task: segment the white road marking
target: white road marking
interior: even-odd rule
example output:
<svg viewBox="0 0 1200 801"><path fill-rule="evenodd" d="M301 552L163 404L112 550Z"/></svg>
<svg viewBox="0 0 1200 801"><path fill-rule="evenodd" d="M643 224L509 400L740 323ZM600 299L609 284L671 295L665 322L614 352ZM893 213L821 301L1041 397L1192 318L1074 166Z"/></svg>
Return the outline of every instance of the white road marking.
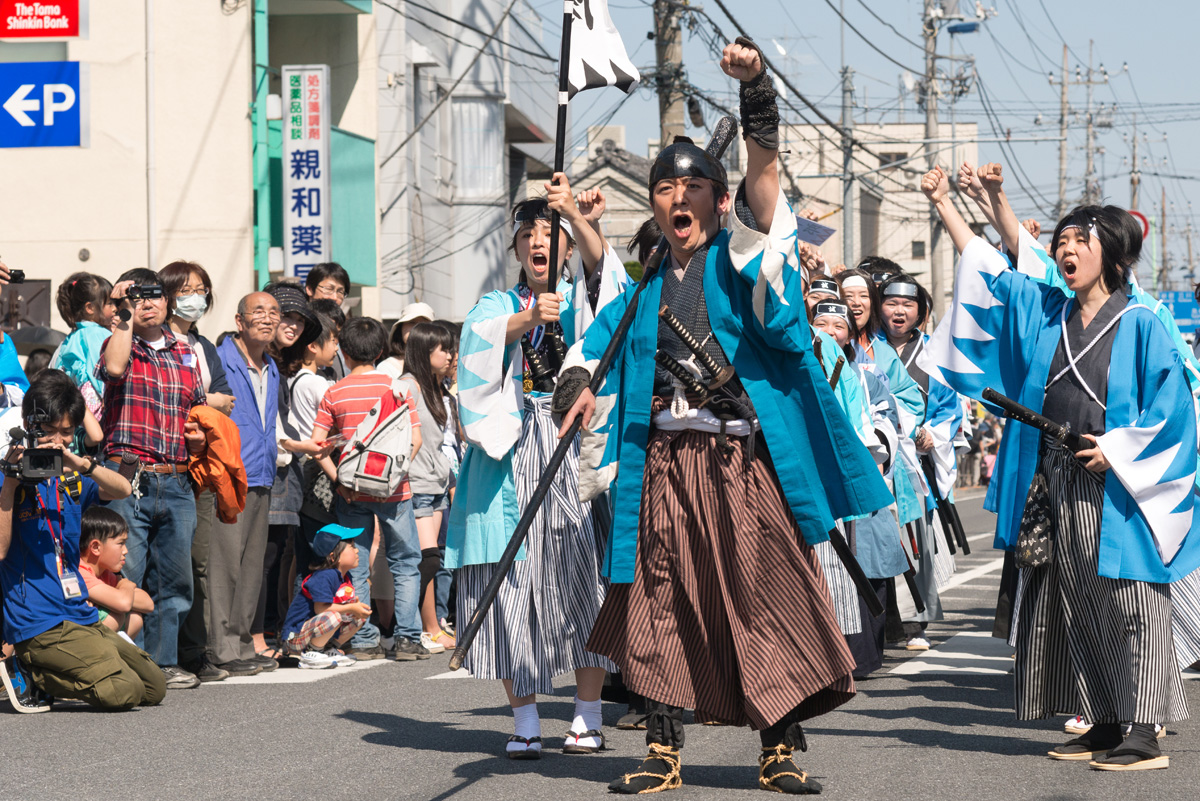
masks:
<svg viewBox="0 0 1200 801"><path fill-rule="evenodd" d="M1012 650L1005 641L991 637L988 632L964 632L953 636L943 644L905 661L890 672L894 675L941 674L953 673L988 674L1007 674L1012 666Z"/></svg>
<svg viewBox="0 0 1200 801"><path fill-rule="evenodd" d="M1004 559L1001 557L988 562L980 566L955 575L944 584L938 587L939 594L974 581L980 577L1002 570Z"/></svg>
<svg viewBox="0 0 1200 801"><path fill-rule="evenodd" d="M988 532L967 537L967 542L972 543L984 540L994 540L995 535L994 532Z"/></svg>
<svg viewBox="0 0 1200 801"><path fill-rule="evenodd" d="M207 682L201 685L202 688L218 686L274 684L288 684L309 683L364 670L384 664L393 660L377 660L361 661L351 666L341 666L330 669L316 670L303 670L292 667L282 667L274 671L253 676L233 676L218 682Z"/></svg>
<svg viewBox="0 0 1200 801"><path fill-rule="evenodd" d="M470 678L470 675L463 667L455 671L450 671L432 676L426 677L427 680L456 679L465 678Z"/></svg>

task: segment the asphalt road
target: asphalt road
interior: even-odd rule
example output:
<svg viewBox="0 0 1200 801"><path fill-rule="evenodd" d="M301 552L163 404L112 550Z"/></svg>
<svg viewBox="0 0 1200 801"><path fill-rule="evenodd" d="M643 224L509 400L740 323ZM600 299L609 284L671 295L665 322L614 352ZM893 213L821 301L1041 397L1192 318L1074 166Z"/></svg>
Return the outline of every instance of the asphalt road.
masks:
<svg viewBox="0 0 1200 801"><path fill-rule="evenodd" d="M540 762L511 762L501 756L512 721L500 686L447 674L447 654L419 663L382 663L321 672L283 669L273 674L171 692L162 706L119 714L99 714L81 705L64 704L45 715L17 715L0 701L0 799L51 800L105 795L121 799L479 799L598 799L610 779L633 768L645 752L643 734L607 728L609 750L593 756L565 756L559 750L572 713L573 687L563 678L555 695L540 702L546 751ZM1200 782L1200 755L1195 744L1199 726L1191 721L1171 726L1163 747L1173 760L1169 770L1130 774L1106 774L1045 758L1046 750L1065 739L1061 719L1022 723L1013 719L1009 648L989 637L1000 555L990 549L991 520L978 498L959 501L975 553L960 560L954 584L943 593L948 618L930 628L935 649L920 655L891 649L884 669L860 685L855 700L805 728L811 749L798 762L824 784L830 799L1115 799L1194 799ZM757 797L757 736L742 728L688 726L683 769L684 787L667 796L675 800ZM1185 681L1193 710L1200 707L1200 680ZM623 710L605 704L605 723L610 728Z"/></svg>

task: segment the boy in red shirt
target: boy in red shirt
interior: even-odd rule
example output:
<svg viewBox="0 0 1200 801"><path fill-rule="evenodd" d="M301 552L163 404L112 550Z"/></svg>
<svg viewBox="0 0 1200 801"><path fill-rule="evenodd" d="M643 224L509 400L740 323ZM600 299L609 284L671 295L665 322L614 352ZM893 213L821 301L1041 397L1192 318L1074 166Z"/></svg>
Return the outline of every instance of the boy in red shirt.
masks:
<svg viewBox="0 0 1200 801"><path fill-rule="evenodd" d="M359 552L359 564L349 571L358 598L369 598L369 554L376 519L379 524L382 540L395 590L395 659L402 662L429 658L432 654L421 645L418 606L420 590L419 565L421 558L408 478L404 478L394 495L383 501L356 493L338 484L336 463L328 456L319 463L338 491L335 514L342 525L364 531L352 541ZM338 338L349 374L327 391L319 407L311 440L321 444L333 432L349 438L366 415L393 386L391 377L374 369L374 364L388 346L387 334L380 322L367 318L356 318L347 322ZM378 627L368 621L354 635L348 652L360 659L378 659L384 656ZM397 400L407 402L411 415L413 456L421 447L420 424L415 402L409 392Z"/></svg>
<svg viewBox="0 0 1200 801"><path fill-rule="evenodd" d="M112 509L100 506L91 506L84 510L81 521L80 552L80 573L87 587L89 604L99 609L100 622L111 630L135 638L142 628L143 616L153 611L154 604L150 596L133 582L118 575L125 562L127 551L128 527L123 517Z"/></svg>

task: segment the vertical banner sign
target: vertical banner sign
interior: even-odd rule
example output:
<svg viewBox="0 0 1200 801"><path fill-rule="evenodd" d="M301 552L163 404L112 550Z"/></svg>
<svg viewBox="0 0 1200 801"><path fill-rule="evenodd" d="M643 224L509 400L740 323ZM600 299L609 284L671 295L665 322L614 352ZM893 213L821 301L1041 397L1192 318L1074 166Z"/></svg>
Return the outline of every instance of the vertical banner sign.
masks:
<svg viewBox="0 0 1200 801"><path fill-rule="evenodd" d="M41 39L86 38L88 34L88 11L87 0L57 0L53 2L38 2L34 0L0 0L0 39Z"/></svg>
<svg viewBox="0 0 1200 801"><path fill-rule="evenodd" d="M282 67L283 107L283 179L285 276L304 279L315 264L332 260L330 233L330 148L329 65L293 65Z"/></svg>

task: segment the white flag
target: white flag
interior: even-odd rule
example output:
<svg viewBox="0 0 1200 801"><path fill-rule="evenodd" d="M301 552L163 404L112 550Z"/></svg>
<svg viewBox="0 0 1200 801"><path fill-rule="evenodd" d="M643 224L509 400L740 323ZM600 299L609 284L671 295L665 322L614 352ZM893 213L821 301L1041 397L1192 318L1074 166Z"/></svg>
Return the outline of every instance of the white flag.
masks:
<svg viewBox="0 0 1200 801"><path fill-rule="evenodd" d="M628 94L633 92L640 80L640 73L631 63L620 35L610 17L606 0L569 0L573 5L573 18L571 34L571 51L568 78L570 97L583 90L608 86L616 86Z"/></svg>

